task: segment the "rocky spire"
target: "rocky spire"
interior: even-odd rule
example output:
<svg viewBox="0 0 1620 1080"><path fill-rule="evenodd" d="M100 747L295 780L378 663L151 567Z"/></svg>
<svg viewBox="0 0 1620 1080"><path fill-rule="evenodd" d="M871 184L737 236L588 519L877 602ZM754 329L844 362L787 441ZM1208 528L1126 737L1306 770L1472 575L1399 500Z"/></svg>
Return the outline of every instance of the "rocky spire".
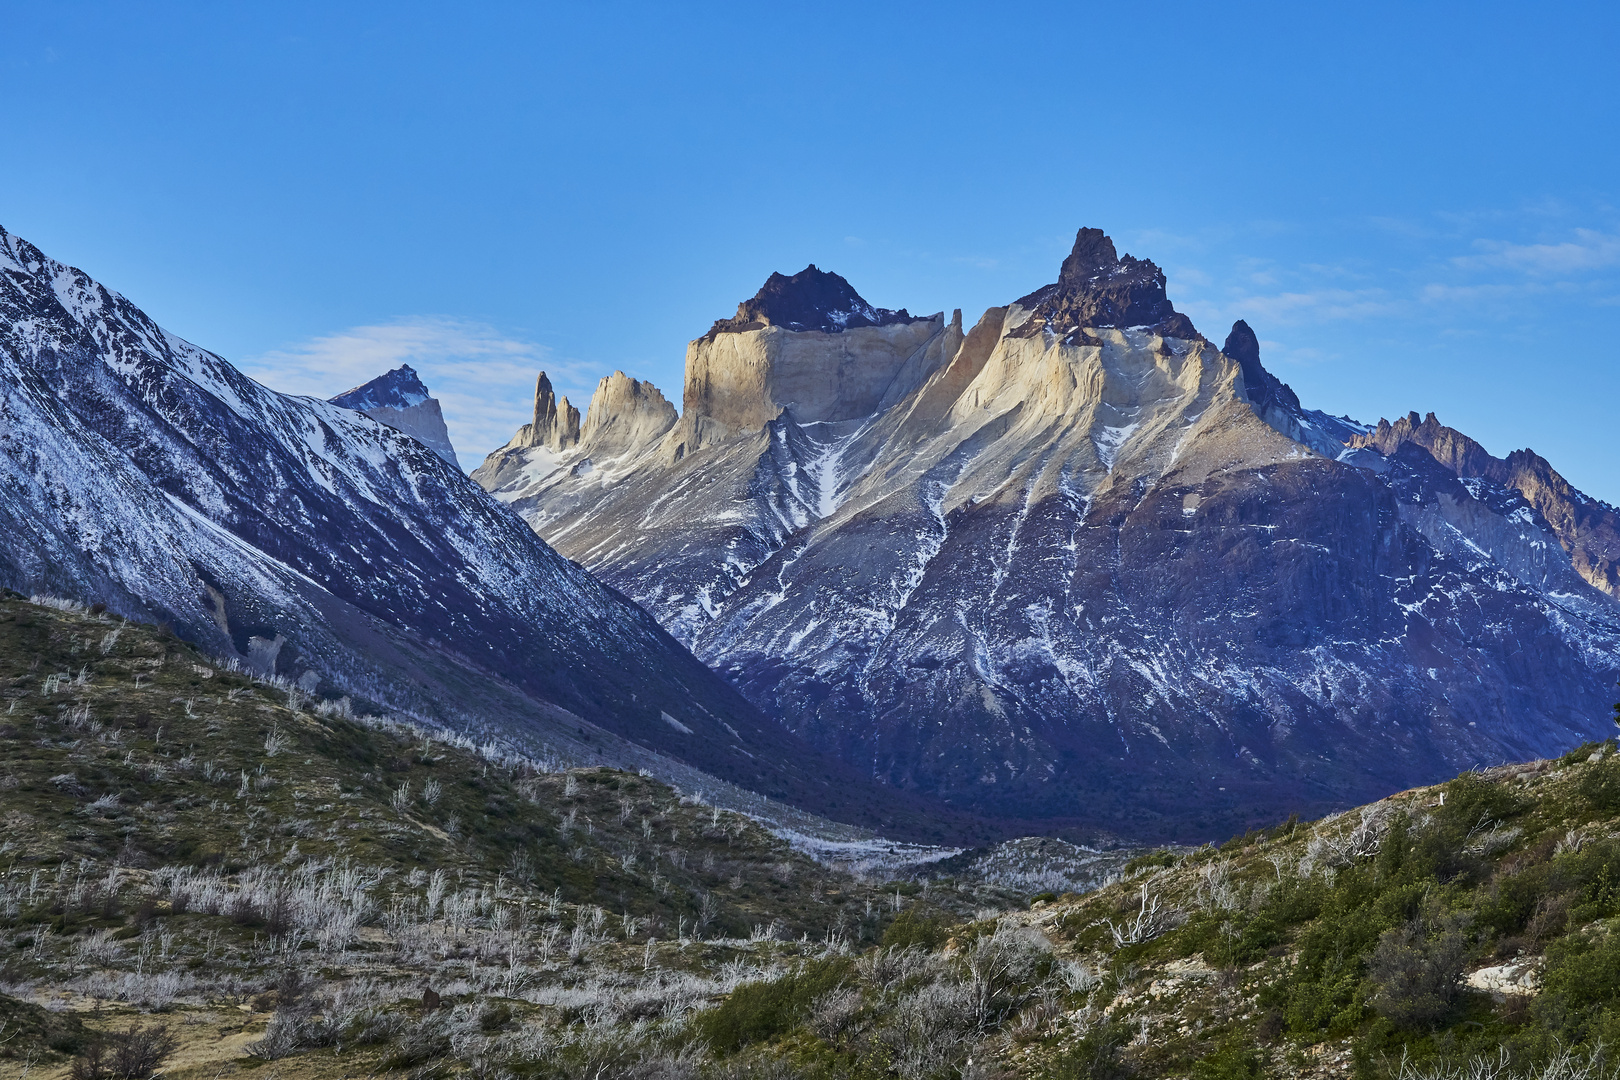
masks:
<svg viewBox="0 0 1620 1080"><path fill-rule="evenodd" d="M543 371L538 374L533 406L532 435L535 440L534 445L539 445L548 437L555 427L557 411L553 388L546 373Z"/></svg>
<svg viewBox="0 0 1620 1080"><path fill-rule="evenodd" d="M563 396L559 401L558 410L558 418L555 430L556 448L560 449L577 445L581 437L581 412L571 405L567 397Z"/></svg>
<svg viewBox="0 0 1620 1080"><path fill-rule="evenodd" d="M1249 401L1258 407L1273 403L1297 412L1301 406L1297 396L1287 384L1283 383L1261 365L1258 337L1244 320L1235 322L1221 350L1228 358L1238 363L1242 371Z"/></svg>
<svg viewBox="0 0 1620 1080"><path fill-rule="evenodd" d="M1200 337L1188 318L1175 311L1167 296L1164 272L1152 262L1118 254L1113 241L1098 228L1080 228L1071 252L1062 265L1058 281L1020 299L1017 304L1032 310L1032 316L1012 336L1031 336L1044 330L1066 336L1083 327L1105 328L1149 327L1166 336L1186 339Z"/></svg>
<svg viewBox="0 0 1620 1080"><path fill-rule="evenodd" d="M578 409L571 406L566 396L558 400L547 374L542 371L537 378L532 423L520 431L517 441L524 446L538 447L543 446L556 451L576 445L580 438L580 415Z"/></svg>

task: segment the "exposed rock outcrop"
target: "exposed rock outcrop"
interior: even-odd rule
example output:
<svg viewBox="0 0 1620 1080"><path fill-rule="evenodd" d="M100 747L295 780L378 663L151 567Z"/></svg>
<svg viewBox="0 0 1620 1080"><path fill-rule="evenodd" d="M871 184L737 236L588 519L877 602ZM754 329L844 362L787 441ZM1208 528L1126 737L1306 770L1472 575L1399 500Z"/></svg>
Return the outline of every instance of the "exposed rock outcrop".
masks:
<svg viewBox="0 0 1620 1080"><path fill-rule="evenodd" d="M1222 348L1224 354L1239 364L1244 388L1244 396L1259 417L1275 430L1329 458L1341 458L1348 440L1370 430L1347 417L1334 417L1318 410L1305 410L1293 390L1261 365L1259 340L1246 322L1238 320L1233 326Z"/></svg>
<svg viewBox="0 0 1620 1080"><path fill-rule="evenodd" d="M1373 449L1386 456L1396 455L1405 446L1419 447L1445 469L1463 481L1480 479L1519 494L1538 517L1536 523L1554 534L1583 580L1612 597L1620 598L1620 511L1573 488L1547 461L1529 449L1515 450L1504 459L1496 458L1473 439L1440 423L1432 411L1420 420L1415 411L1392 423L1382 418L1374 431L1350 438L1351 447Z"/></svg>
<svg viewBox="0 0 1620 1080"><path fill-rule="evenodd" d="M706 336L711 338L722 333L739 333L775 326L792 331L818 331L826 333L916 321L905 309L893 310L875 307L867 302L839 274L823 271L812 264L792 277L773 272L755 296L740 303L736 316L716 321Z"/></svg>
<svg viewBox="0 0 1620 1080"><path fill-rule="evenodd" d="M1017 304L1030 312L1030 318L1013 332L1018 336L1029 336L1043 331L1060 335L1071 335L1084 328L1149 328L1166 337L1189 339L1199 336L1189 319L1176 311L1166 295L1166 279L1162 270L1151 261L1119 256L1111 239L1097 228L1080 228L1070 255L1063 261L1058 281L1020 299Z"/></svg>
<svg viewBox="0 0 1620 1080"><path fill-rule="evenodd" d="M675 458L740 432L757 432L786 410L799 423L843 422L868 415L917 388L948 356L952 346L942 314L927 318L838 331L792 331L772 326L695 339L688 347L683 401L682 434L674 449Z"/></svg>
<svg viewBox="0 0 1620 1080"><path fill-rule="evenodd" d="M677 422L677 411L651 383L629 378L621 370L601 379L590 402L579 442L583 452L598 457L616 456L642 449L657 442Z"/></svg>
<svg viewBox="0 0 1620 1080"><path fill-rule="evenodd" d="M531 423L520 428L508 445L518 447L543 447L555 451L560 451L579 444L581 429L579 410L570 404L566 395L558 401L546 372L542 371L537 378Z"/></svg>
<svg viewBox="0 0 1620 1080"><path fill-rule="evenodd" d="M408 365L403 365L331 399L332 404L362 412L370 417L418 439L453 466L460 467L445 425L439 401L432 397L416 372Z"/></svg>
<svg viewBox="0 0 1620 1080"><path fill-rule="evenodd" d="M1238 362L1244 377L1247 400L1259 407L1275 403L1288 410L1297 411L1301 408L1299 399L1292 389L1265 369L1261 364L1258 338L1244 320L1237 320L1222 347L1223 354Z"/></svg>
<svg viewBox="0 0 1620 1080"><path fill-rule="evenodd" d="M873 414L916 389L953 353L961 337L960 316L947 328L942 313L922 318L870 305L838 274L821 271L812 265L791 278L774 272L754 298L740 303L736 317L716 322L708 333L688 344L681 422L668 447L671 460L744 432L757 432L786 411L800 424L837 423Z"/></svg>
<svg viewBox="0 0 1620 1080"><path fill-rule="evenodd" d="M1607 732L1614 671L1620 667L1620 605L1584 583L1524 499L1499 487L1464 483L1415 445L1346 447L1369 428L1310 409L1261 365L1258 339L1240 322L1219 351L1170 306L1157 266L1117 254L1106 236L1083 229L1055 285L988 312L964 333L961 317L832 331L765 325L714 332L689 346L684 415L655 446L588 473L577 449L488 485L551 542L645 606L675 635L786 726L897 786L927 791L980 811L1145 836L1212 837L1298 809L1351 805L1486 762L1548 754Z"/></svg>

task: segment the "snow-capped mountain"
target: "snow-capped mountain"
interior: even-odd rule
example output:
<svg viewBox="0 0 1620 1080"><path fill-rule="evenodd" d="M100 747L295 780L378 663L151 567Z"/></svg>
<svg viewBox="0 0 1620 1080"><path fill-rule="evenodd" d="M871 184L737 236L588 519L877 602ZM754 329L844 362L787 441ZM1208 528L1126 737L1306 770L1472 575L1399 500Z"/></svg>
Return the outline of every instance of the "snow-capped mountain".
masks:
<svg viewBox="0 0 1620 1080"><path fill-rule="evenodd" d="M1247 821L1365 800L1479 764L1562 751L1582 739L1608 734L1620 644L1615 510L1578 494L1533 454L1487 461L1438 423L1368 426L1310 409L1262 366L1255 334L1239 322L1219 349L1168 301L1163 272L1085 228L1055 282L977 320L886 313L857 324L843 312L875 310L834 274L775 275L760 295L689 345L681 415L651 387L615 374L592 401L582 431L635 430L635 438L536 447L517 438L473 474L556 547L635 599L765 711L878 778L985 812L1149 833L1207 836Z"/></svg>
<svg viewBox="0 0 1620 1080"><path fill-rule="evenodd" d="M318 694L346 694L435 723L508 737L525 749L629 767L642 765L691 785L723 779L848 820L917 822L911 806L819 754L767 719L663 631L647 613L548 547L522 521L421 442L348 407L269 391L217 356L166 332L124 298L0 229L0 529L0 586L106 604L122 615L170 623L183 637ZM374 391L378 407L420 406L426 389L394 372Z"/></svg>
<svg viewBox="0 0 1620 1080"><path fill-rule="evenodd" d="M403 365L329 400L332 404L356 410L418 439L456 468L460 467L444 421L439 401L432 397L416 372L408 365Z"/></svg>

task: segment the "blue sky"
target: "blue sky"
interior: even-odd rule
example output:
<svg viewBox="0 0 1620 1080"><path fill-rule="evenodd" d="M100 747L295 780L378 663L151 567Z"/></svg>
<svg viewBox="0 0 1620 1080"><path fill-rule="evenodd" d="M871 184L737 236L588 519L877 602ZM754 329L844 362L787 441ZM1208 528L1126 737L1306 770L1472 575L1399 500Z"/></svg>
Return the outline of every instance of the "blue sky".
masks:
<svg viewBox="0 0 1620 1080"><path fill-rule="evenodd" d="M1051 281L1079 225L1104 227L1125 250L1166 267L1172 297L1217 344L1238 316L1255 325L1265 361L1311 405L1369 420L1429 409L1499 453L1531 445L1586 492L1620 503L1620 335L1620 178L1614 5L961 5L29 4L0 2L0 224L128 295L168 328L231 359L276 388L330 395L408 359L444 401L453 437L469 468L521 423L540 366L581 406L598 377L617 368L652 380L678 401L685 343L755 290L769 272L814 264L843 273L872 303L924 312L961 307L969 318Z"/></svg>

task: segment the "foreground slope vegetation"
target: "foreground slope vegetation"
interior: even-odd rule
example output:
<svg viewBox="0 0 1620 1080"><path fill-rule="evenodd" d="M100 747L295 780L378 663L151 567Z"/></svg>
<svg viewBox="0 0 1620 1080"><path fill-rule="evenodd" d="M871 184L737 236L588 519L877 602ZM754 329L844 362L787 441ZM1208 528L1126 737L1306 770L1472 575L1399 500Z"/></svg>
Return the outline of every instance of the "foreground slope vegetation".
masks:
<svg viewBox="0 0 1620 1080"><path fill-rule="evenodd" d="M587 1019L680 1017L796 955L875 943L900 908L968 912L1011 893L874 881L859 866L832 868L809 859L747 818L703 804L647 777L604 769L543 772L529 761L401 724L350 715L347 701L314 701L291 685L231 672L168 633L69 604L33 603L14 596L0 601L0 967L11 996L0 1019L0 1061L60 1065L95 1041L72 1016L100 1002L142 1011L228 1006L227 1023L204 1022L216 1042L232 1031L237 1057L273 1012L269 1039L254 1051L270 1058L316 1046L383 1047L420 1018L398 1004L432 990L449 1006L438 1023L471 1011L484 1018L481 1038L506 1029L488 1017L537 1010L556 1024L523 1026L531 1040Z"/></svg>
<svg viewBox="0 0 1620 1080"><path fill-rule="evenodd" d="M1609 1073L1598 1048L1620 1043L1620 753L1593 743L1563 758L1468 775L1314 823L1292 821L1215 846L1144 853L1102 890L1015 902L1010 894L956 879L888 881L811 861L747 819L705 806L645 777L603 770L544 773L527 762L347 710L222 668L173 637L95 612L12 599L0 601L0 980L0 1069L9 1075L111 1076L158 1067L171 1077L368 1075L515 1077L1119 1077L1404 1076Z"/></svg>

